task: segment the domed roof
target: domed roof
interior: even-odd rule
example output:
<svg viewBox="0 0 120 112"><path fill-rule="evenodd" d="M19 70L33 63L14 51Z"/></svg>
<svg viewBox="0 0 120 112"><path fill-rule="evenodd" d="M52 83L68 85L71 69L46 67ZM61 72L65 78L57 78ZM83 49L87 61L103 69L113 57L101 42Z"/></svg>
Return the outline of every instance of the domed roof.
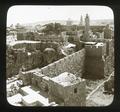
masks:
<svg viewBox="0 0 120 112"><path fill-rule="evenodd" d="M43 51L45 52L47 51L51 51L55 52L55 49L51 48L47 48Z"/></svg>

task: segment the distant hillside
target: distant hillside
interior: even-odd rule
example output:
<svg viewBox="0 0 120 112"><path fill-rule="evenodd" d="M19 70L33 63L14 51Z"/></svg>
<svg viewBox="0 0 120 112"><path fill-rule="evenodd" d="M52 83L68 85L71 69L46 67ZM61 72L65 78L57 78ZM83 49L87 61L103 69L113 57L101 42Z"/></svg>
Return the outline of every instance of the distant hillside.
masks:
<svg viewBox="0 0 120 112"><path fill-rule="evenodd" d="M65 25L66 23L66 21L64 20L53 20L49 21L41 21L33 23L27 23L22 25L29 26L42 25L40 26L50 23L56 23L54 22L59 23Z"/></svg>
<svg viewBox="0 0 120 112"><path fill-rule="evenodd" d="M29 26L33 26L34 27L36 25L42 25L40 26L50 23L56 23L54 22L59 23L63 25L66 25L66 20L53 20L49 21L41 21L33 23L27 23L22 25ZM113 25L114 23L115 22L111 19L100 19L98 20L90 20L90 25L104 25L108 24ZM79 24L79 21L72 21L74 25L75 24Z"/></svg>
<svg viewBox="0 0 120 112"><path fill-rule="evenodd" d="M93 20L92 19L91 24L96 25L103 25L107 24L114 25L114 21L111 19L104 19L100 20Z"/></svg>

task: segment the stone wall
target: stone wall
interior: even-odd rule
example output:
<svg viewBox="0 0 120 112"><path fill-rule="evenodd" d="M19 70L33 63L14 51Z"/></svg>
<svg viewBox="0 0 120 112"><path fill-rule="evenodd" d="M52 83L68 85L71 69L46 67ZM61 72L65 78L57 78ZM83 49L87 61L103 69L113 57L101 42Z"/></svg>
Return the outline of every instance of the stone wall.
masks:
<svg viewBox="0 0 120 112"><path fill-rule="evenodd" d="M83 49L79 51L68 56L61 59L46 66L38 70L40 71L38 71L40 74L44 74L44 75L49 77L51 78L60 74L64 72L69 72L75 74L76 74L76 75L81 77L84 71L84 67L85 55L85 49ZM30 71L24 73L23 71L23 73L23 77L25 77L28 75L24 75L25 74L29 74L29 73L33 74L31 71L29 72ZM37 72L37 70L35 71Z"/></svg>
<svg viewBox="0 0 120 112"><path fill-rule="evenodd" d="M11 47L8 47L6 51L6 65L7 63L6 69L7 73L7 77L10 77L18 74L21 67L24 66L25 70L35 69L33 68L37 67L41 67L40 68L47 65L46 58L44 59L45 55L44 57L44 52L45 48L50 48L48 47L55 49L56 55L55 59L53 60L57 60L61 58L60 55L59 51L58 50L59 46L58 43L52 42L31 42L33 43L25 42L20 42L22 43L17 43Z"/></svg>
<svg viewBox="0 0 120 112"><path fill-rule="evenodd" d="M24 32L20 33L17 33L17 40L35 40L35 37L33 32Z"/></svg>
<svg viewBox="0 0 120 112"><path fill-rule="evenodd" d="M19 33L17 33L17 40L35 40L44 42L45 41L50 41L59 42L63 42L63 38L58 36L59 35L41 35L35 32L22 32L24 33L21 32Z"/></svg>
<svg viewBox="0 0 120 112"><path fill-rule="evenodd" d="M84 78L97 79L103 78L107 75L111 74L114 69L114 44L112 40L104 40L104 46L99 46L99 47L91 45L85 45L86 54L85 61L85 67Z"/></svg>
<svg viewBox="0 0 120 112"><path fill-rule="evenodd" d="M107 47L106 52L107 50L107 55L105 61L106 61L105 66L105 75L111 74L112 72L113 70L114 72L114 40L112 39L106 39L105 42L106 40Z"/></svg>
<svg viewBox="0 0 120 112"><path fill-rule="evenodd" d="M49 102L53 102L54 101L59 104L64 103L65 97L66 97L65 94L66 96L65 90L66 88L59 84L51 80L49 80L49 94L48 92L49 98Z"/></svg>
<svg viewBox="0 0 120 112"><path fill-rule="evenodd" d="M82 76L82 74L84 71L84 67L85 53L85 49L83 49L79 51L70 55L59 60L54 62L54 63L49 64L49 65L44 67L40 69L40 73L47 75L45 76L53 77L58 75L64 72L69 72L75 74L79 76Z"/></svg>
<svg viewBox="0 0 120 112"><path fill-rule="evenodd" d="M64 106L85 106L86 104L86 90L85 92L86 88L86 84L85 80L75 84L66 86L62 86L62 85L51 80L49 80L49 101L51 102L55 101L57 103L61 105L62 102ZM76 88L76 92L74 91Z"/></svg>
<svg viewBox="0 0 120 112"><path fill-rule="evenodd" d="M104 68L105 62L103 57L106 55L106 46L104 43L101 47L101 44L100 46L94 45L85 45L86 52L85 61L85 71L83 77L86 78L93 79L104 78Z"/></svg>
<svg viewBox="0 0 120 112"><path fill-rule="evenodd" d="M73 85L70 87L66 87L65 90L65 106L86 106L86 82L85 81L81 81L81 82L75 85ZM73 90L77 89L77 90L76 94L75 91Z"/></svg>
<svg viewBox="0 0 120 112"><path fill-rule="evenodd" d="M43 60L42 57L43 59L43 55L41 51L39 50L33 51L35 52L26 52L22 49L18 49L14 50L16 49L11 49L11 52L10 49L8 51L7 49L6 63L7 61L6 66L6 71L7 77L10 77L18 74L20 69L24 66L25 70L28 70L33 69L37 67L42 67L43 63L42 65L43 61L42 63Z"/></svg>
<svg viewBox="0 0 120 112"><path fill-rule="evenodd" d="M104 56L105 54L106 56L106 44L104 43L105 44L101 46L91 45L85 45L86 55L88 57L95 57L95 58Z"/></svg>
<svg viewBox="0 0 120 112"><path fill-rule="evenodd" d="M14 49L20 49L24 48L29 51L39 50L44 51L45 48L54 48L56 51L59 46L59 44L55 42L43 42L37 41L39 42L35 41L36 42L32 41L34 42L28 41L24 41L20 43L17 43L14 45L13 46Z"/></svg>
<svg viewBox="0 0 120 112"><path fill-rule="evenodd" d="M105 71L104 67L105 63L102 59L103 58L98 57L100 58L90 57L86 57L85 62L85 71L83 77L86 79L92 79L92 80L104 78L105 73L104 69Z"/></svg>

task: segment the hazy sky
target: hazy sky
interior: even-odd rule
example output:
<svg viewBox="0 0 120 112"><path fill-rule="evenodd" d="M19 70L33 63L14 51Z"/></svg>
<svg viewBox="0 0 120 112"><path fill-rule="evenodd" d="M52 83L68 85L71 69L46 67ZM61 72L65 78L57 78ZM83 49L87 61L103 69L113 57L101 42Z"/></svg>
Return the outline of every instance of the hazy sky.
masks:
<svg viewBox="0 0 120 112"><path fill-rule="evenodd" d="M80 17L82 14L83 18L84 18L87 12L89 15L91 20L92 19L113 19L113 12L109 7L103 6L74 6L76 5L72 6L51 6L53 5L49 6L42 5L36 6L17 6L17 5L9 8L7 15L7 26L11 25L9 24L13 24L15 25L16 23L20 23L20 24L36 22L40 21L55 20L68 20L68 18L71 18L73 20L80 20Z"/></svg>

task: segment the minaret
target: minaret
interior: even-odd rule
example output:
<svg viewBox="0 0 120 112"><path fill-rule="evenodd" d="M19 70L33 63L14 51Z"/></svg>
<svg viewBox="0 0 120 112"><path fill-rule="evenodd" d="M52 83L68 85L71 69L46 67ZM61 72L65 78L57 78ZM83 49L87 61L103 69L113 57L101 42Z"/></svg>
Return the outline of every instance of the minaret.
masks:
<svg viewBox="0 0 120 112"><path fill-rule="evenodd" d="M90 22L88 14L86 14L85 21L85 32L84 37L85 41L89 40L89 36L90 26Z"/></svg>
<svg viewBox="0 0 120 112"><path fill-rule="evenodd" d="M81 14L80 23L80 24L78 25L83 26L83 18Z"/></svg>
<svg viewBox="0 0 120 112"><path fill-rule="evenodd" d="M85 30L87 33L90 29L90 22L88 14L86 14L85 23Z"/></svg>

